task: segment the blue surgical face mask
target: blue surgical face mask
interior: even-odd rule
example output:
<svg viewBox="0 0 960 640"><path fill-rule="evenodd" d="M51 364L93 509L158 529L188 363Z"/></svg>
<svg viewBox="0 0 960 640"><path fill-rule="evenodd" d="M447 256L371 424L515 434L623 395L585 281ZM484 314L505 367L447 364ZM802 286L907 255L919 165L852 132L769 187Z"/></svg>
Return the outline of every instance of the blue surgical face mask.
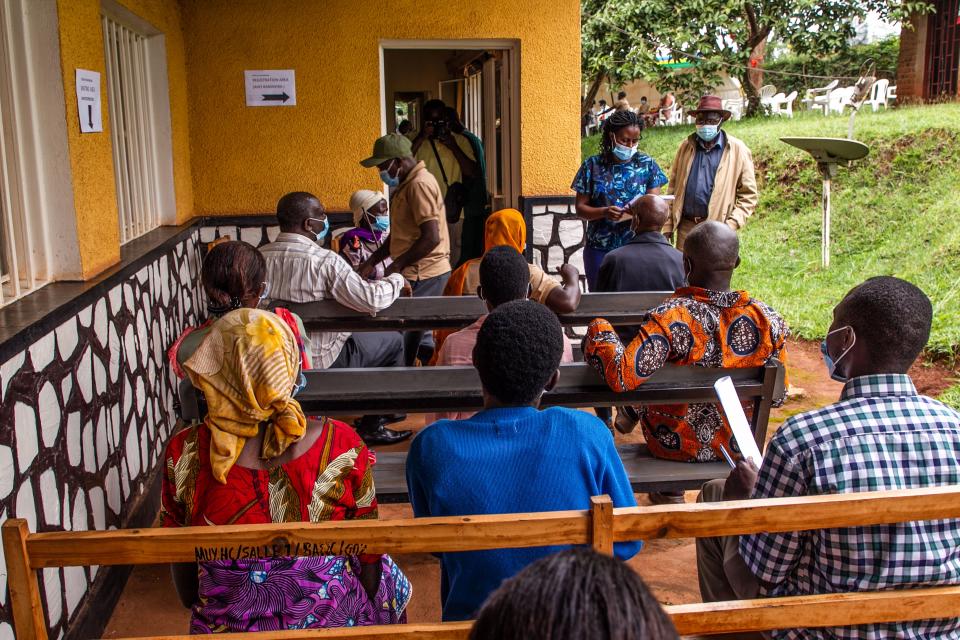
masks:
<svg viewBox="0 0 960 640"><path fill-rule="evenodd" d="M844 326L828 333L827 338L834 333L848 329L853 333L853 341L849 347L835 360L828 354L827 341L826 337L821 343L821 353L831 379L843 383L847 382L848 378L836 372L837 364L841 359L847 355L854 345L856 341L856 334L853 332L852 327Z"/></svg>
<svg viewBox="0 0 960 640"><path fill-rule="evenodd" d="M379 215L374 217L374 221L373 226L377 231L385 232L389 229L390 219L389 215Z"/></svg>
<svg viewBox="0 0 960 640"><path fill-rule="evenodd" d="M710 142L718 136L720 129L719 125L714 125L707 124L703 125L696 125L696 134L705 142Z"/></svg>
<svg viewBox="0 0 960 640"><path fill-rule="evenodd" d="M637 153L637 146L630 147L614 142L613 152L614 156L619 160L624 162L629 160Z"/></svg>
<svg viewBox="0 0 960 640"><path fill-rule="evenodd" d="M392 176L389 169L385 169L380 171L380 177L382 181L390 187L397 187L400 183L399 176ZM392 168L392 162L391 165Z"/></svg>
<svg viewBox="0 0 960 640"><path fill-rule="evenodd" d="M294 384L291 395L291 397L294 397L307 386L307 380L305 376L301 370L298 376L297 380Z"/></svg>
<svg viewBox="0 0 960 640"><path fill-rule="evenodd" d="M324 226L320 232L314 232L315 237L315 241L318 242L324 238L325 238L329 231L329 222L325 217L322 221ZM319 219L313 218L308 218L308 220L320 221Z"/></svg>

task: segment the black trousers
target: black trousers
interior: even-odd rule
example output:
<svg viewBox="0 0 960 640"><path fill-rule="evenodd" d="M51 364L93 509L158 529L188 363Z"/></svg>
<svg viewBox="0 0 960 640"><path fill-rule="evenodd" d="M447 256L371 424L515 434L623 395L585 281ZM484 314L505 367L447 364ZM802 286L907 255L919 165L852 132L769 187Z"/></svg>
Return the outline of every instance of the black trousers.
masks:
<svg viewBox="0 0 960 640"><path fill-rule="evenodd" d="M406 331L404 335L405 366L413 366L419 352L422 348L428 360L435 346L432 332L414 331ZM413 297L441 296L450 276L449 272L439 276L414 282L409 281L413 290Z"/></svg>
<svg viewBox="0 0 960 640"><path fill-rule="evenodd" d="M400 332L391 331L387 332L361 332L353 333L349 339L345 342L339 355L329 368L359 368L382 367L400 367L404 365L404 347L403 336Z"/></svg>

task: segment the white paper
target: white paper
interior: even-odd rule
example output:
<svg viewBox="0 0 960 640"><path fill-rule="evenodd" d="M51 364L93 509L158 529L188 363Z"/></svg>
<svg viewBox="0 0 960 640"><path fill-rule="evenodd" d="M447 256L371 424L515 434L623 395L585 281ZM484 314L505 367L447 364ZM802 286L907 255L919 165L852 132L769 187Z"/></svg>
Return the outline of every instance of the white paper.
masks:
<svg viewBox="0 0 960 640"><path fill-rule="evenodd" d="M103 132L103 128L101 102L100 72L86 70L77 68L75 72L79 122L81 133Z"/></svg>
<svg viewBox="0 0 960 640"><path fill-rule="evenodd" d="M246 106L296 106L295 70L244 70Z"/></svg>
<svg viewBox="0 0 960 640"><path fill-rule="evenodd" d="M734 384L728 375L716 381L714 386L741 453L746 458L752 458L759 468L763 458L740 402Z"/></svg>

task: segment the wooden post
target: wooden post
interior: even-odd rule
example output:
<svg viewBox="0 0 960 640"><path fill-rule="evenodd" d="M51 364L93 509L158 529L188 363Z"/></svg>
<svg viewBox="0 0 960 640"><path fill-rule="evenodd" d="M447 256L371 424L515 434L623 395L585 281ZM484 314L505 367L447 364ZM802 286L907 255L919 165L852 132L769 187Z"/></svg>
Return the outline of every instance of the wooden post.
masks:
<svg viewBox="0 0 960 640"><path fill-rule="evenodd" d="M592 535L591 540L592 548L597 552L612 556L614 547L613 530L613 507L611 499L608 495L591 496L591 529Z"/></svg>
<svg viewBox="0 0 960 640"><path fill-rule="evenodd" d="M2 526L2 538L8 573L7 578L17 640L47 640L46 626L36 571L31 568L26 545L29 529L25 519L7 519Z"/></svg>

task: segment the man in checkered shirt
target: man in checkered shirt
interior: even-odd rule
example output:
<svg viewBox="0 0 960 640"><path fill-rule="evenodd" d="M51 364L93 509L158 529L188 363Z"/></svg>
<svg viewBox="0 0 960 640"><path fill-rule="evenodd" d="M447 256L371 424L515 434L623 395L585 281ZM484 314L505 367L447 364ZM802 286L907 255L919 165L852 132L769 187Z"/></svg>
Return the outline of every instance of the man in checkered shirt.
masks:
<svg viewBox="0 0 960 640"><path fill-rule="evenodd" d="M960 414L939 402L918 394L907 372L928 341L932 317L932 304L919 288L895 277L873 277L849 292L834 310L834 320L821 348L831 376L846 383L838 403L788 418L769 443L760 471L752 462L741 461L727 479L705 484L699 500L712 501L905 489L960 484ZM960 584L960 520L939 520L849 528L697 539L697 551L701 593L704 601L918 587L922 585ZM769 635L776 639L836 638L841 639L933 639L960 638L960 619L945 619L818 629L782 629Z"/></svg>

